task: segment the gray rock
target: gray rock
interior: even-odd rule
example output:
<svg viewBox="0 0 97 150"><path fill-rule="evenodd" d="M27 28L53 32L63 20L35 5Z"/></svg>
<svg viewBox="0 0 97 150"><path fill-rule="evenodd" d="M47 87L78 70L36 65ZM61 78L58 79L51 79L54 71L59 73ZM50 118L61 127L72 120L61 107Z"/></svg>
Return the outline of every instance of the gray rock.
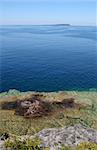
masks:
<svg viewBox="0 0 97 150"><path fill-rule="evenodd" d="M77 124L77 125L69 127L62 128L58 129L57 128L49 129L45 129L36 134L36 136L38 136L43 142L43 146L50 147L50 150L59 150L61 145L64 145L64 147L69 145L71 148L76 147L74 146L83 142L90 142L97 143L97 131L93 129L89 128L86 127L81 125L82 124ZM56 149L55 147L56 144Z"/></svg>
<svg viewBox="0 0 97 150"><path fill-rule="evenodd" d="M4 141L0 140L0 150L4 150Z"/></svg>

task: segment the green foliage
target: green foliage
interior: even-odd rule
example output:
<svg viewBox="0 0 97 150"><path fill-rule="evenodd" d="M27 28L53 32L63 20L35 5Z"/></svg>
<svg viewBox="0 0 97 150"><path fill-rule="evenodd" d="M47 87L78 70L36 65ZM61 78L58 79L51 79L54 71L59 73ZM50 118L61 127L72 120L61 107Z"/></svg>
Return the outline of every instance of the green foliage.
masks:
<svg viewBox="0 0 97 150"><path fill-rule="evenodd" d="M40 150L40 147L39 146L41 142L39 139L35 138L36 139L28 139L21 141L23 140L16 139L12 140L8 140L4 143L6 144L4 145L6 150L10 149L13 150Z"/></svg>
<svg viewBox="0 0 97 150"><path fill-rule="evenodd" d="M95 143L88 142L86 143L81 143L80 145L76 146L74 150L97 150L97 144Z"/></svg>
<svg viewBox="0 0 97 150"><path fill-rule="evenodd" d="M60 150L97 150L97 144L95 143L87 142L85 142L80 144L76 146L75 145L75 149L74 147L73 149L68 146L64 147L65 146L61 146Z"/></svg>

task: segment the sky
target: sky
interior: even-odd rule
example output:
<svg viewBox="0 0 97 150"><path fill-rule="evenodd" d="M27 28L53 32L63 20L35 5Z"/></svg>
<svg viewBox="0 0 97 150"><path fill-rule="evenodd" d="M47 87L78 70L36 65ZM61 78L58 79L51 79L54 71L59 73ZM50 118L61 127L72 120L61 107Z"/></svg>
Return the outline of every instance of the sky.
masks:
<svg viewBox="0 0 97 150"><path fill-rule="evenodd" d="M63 23L75 25L96 25L96 0L0 0L0 25L31 25L50 24L63 24Z"/></svg>

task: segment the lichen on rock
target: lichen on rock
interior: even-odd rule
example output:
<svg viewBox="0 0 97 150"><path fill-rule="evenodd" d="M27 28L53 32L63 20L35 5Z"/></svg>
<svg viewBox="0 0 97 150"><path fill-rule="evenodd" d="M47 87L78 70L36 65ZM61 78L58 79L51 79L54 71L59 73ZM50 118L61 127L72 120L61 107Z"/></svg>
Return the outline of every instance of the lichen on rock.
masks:
<svg viewBox="0 0 97 150"><path fill-rule="evenodd" d="M71 126L62 128L55 128L45 129L36 134L36 136L38 136L43 142L43 146L50 147L51 150L54 150L54 148L55 146L56 148L55 150L61 150L60 149L61 145L64 145L64 147L69 146L72 148L73 148L81 143L86 142L96 143L97 145L97 131L93 129L89 128L86 127L81 125L82 124L76 124L75 126Z"/></svg>

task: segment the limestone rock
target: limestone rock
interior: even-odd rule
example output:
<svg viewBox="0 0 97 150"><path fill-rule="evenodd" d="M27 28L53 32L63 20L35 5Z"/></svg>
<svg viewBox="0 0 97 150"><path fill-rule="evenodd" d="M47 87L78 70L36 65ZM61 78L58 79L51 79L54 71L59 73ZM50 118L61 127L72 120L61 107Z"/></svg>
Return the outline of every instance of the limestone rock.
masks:
<svg viewBox="0 0 97 150"><path fill-rule="evenodd" d="M93 129L89 128L86 127L81 125L82 124L76 124L78 125L62 128L55 128L45 129L35 135L38 136L43 142L43 146L50 147L50 150L59 150L61 145L68 146L68 145L72 148L79 144L83 142L90 142L97 143L97 131Z"/></svg>

